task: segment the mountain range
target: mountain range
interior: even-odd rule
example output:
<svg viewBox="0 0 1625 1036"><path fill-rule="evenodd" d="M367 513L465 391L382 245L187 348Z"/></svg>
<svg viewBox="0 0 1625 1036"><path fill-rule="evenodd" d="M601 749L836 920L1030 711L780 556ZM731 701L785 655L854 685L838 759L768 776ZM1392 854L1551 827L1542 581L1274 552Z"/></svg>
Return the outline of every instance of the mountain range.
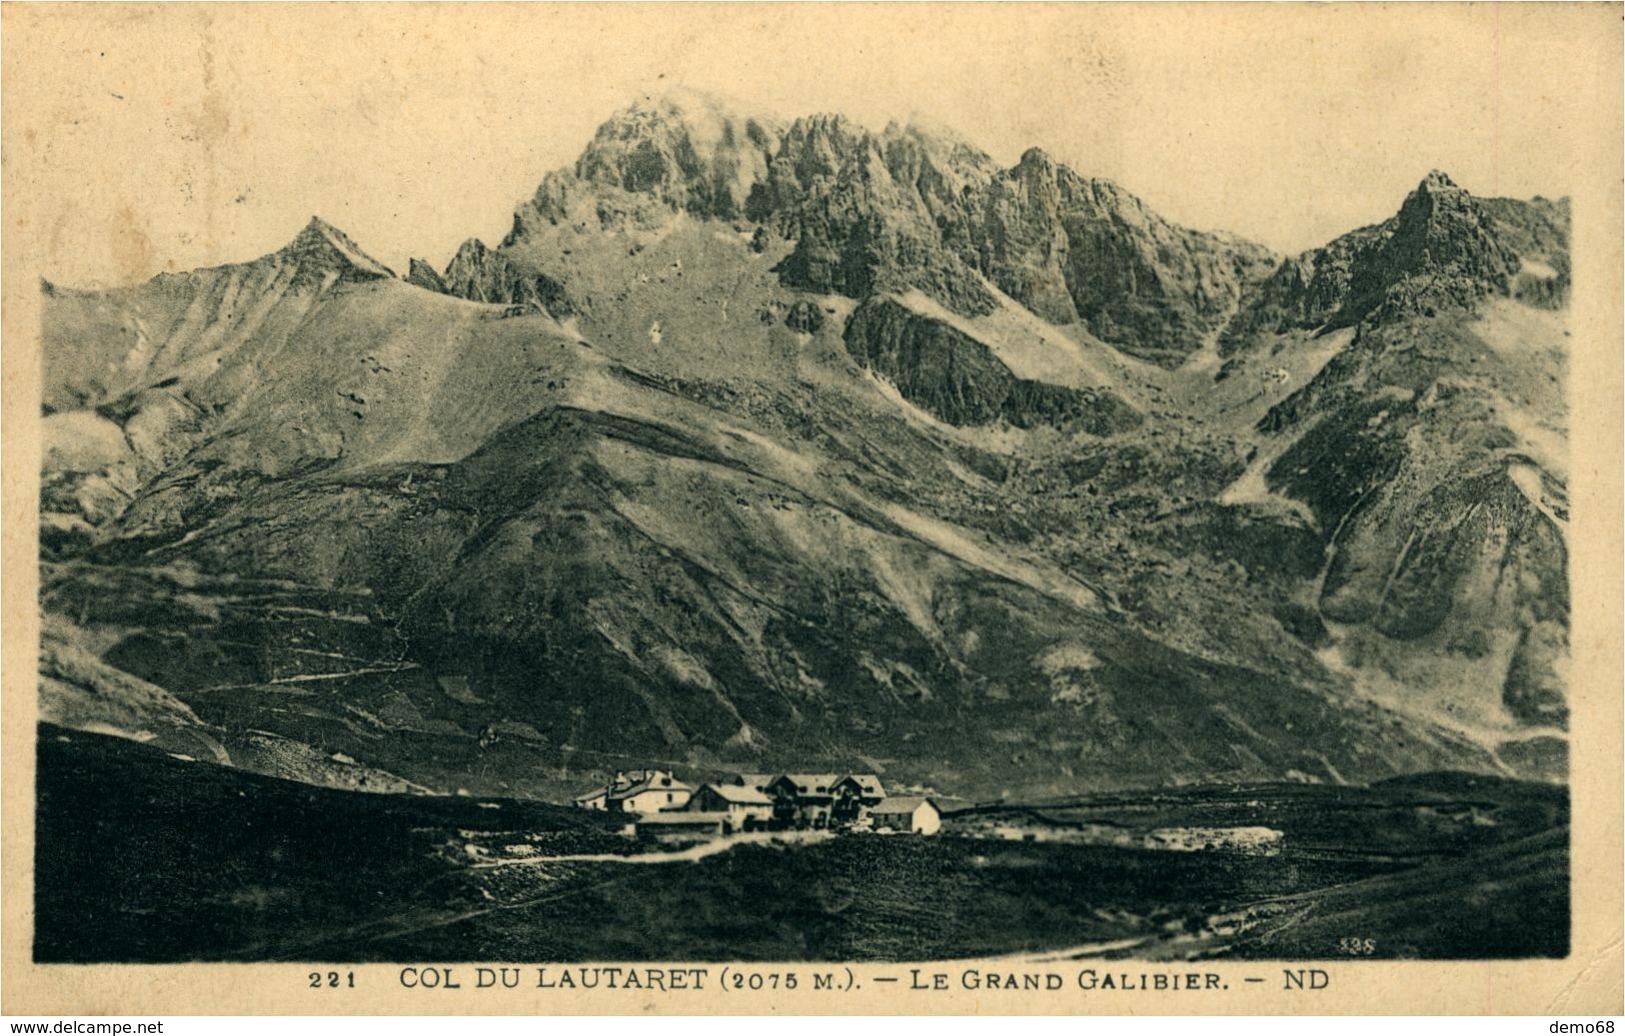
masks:
<svg viewBox="0 0 1625 1036"><path fill-rule="evenodd" d="M681 91L639 101L604 123L573 166L547 175L496 246L470 239L443 270L416 259L402 278L320 218L265 257L96 292L45 283L41 713L53 723L156 742L178 754L339 787L558 796L616 768L662 762L693 773L863 768L897 786L977 797L1238 781L1362 782L1433 769L1566 777L1568 201L1477 198L1438 171L1426 174L1389 219L1297 256L1167 222L1127 191L1029 150L1008 169L948 131L895 123L876 133L838 115L780 121Z"/></svg>

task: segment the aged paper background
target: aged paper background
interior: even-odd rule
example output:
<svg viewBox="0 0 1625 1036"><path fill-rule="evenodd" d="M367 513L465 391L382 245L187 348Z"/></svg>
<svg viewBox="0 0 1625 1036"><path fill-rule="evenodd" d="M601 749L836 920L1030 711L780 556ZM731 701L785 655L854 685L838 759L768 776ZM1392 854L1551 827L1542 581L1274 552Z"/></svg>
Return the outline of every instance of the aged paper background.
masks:
<svg viewBox="0 0 1625 1036"><path fill-rule="evenodd" d="M593 6L13 5L4 5L4 989L7 1013L984 1013L1621 1013L1621 321L1620 312L1621 38L1619 5L975 5L597 5ZM740 44L733 94L786 93L774 70L817 63L853 92L871 75L895 92L920 85L907 68L877 60L864 41L930 54L980 55L962 81L939 82L930 101L974 139L980 126L1080 119L1070 98L1051 94L1054 70L1079 71L1081 83L1126 91L1154 113L1168 84L1127 69L1101 84L1084 75L1092 40L1110 52L1159 54L1158 68L1224 69L1211 88L1235 95L1214 130L1243 151L1252 146L1250 91L1282 89L1270 68L1280 45L1310 39L1328 58L1324 76L1284 102L1319 158L1381 168L1345 130L1415 79L1476 83L1491 69L1492 95L1460 96L1425 127L1435 135L1459 126L1458 146L1510 171L1499 193L1527 196L1515 173L1532 156L1566 177L1574 204L1572 340L1573 954L1565 961L1331 964L1331 986L1313 994L1282 991L1279 981L1241 988L1241 974L1280 975L1279 966L1201 965L1238 979L1228 992L1033 994L961 991L912 995L862 980L901 968L853 967L862 988L847 993L661 994L403 990L396 966L359 966L356 990L308 990L303 965L33 966L31 924L39 439L38 277L51 270L67 282L139 280L161 270L245 259L275 246L293 230L275 204L221 218L217 205L175 208L172 189L142 192L138 177L160 157L186 155L202 194L232 188L247 156L320 151L321 132L376 132L358 83L384 81L415 103L447 93L413 112L414 148L445 139L470 163L512 160L529 184L563 160L538 161L529 144L496 137L470 145L470 125L503 126L494 91L460 99L453 70L480 66L493 39L524 40L551 96L595 98L587 114L624 99L648 69L651 39L675 69L723 60L718 38ZM431 219L436 192L360 168L324 168L321 196L376 196L398 208L403 228ZM1188 143L1146 119L1090 129L1126 149L1189 165ZM316 104L282 119L232 69L284 69ZM1256 157L1257 178L1221 183L1220 190L1301 198L1292 158ZM166 134L133 135L114 98L121 81L142 88L136 103L170 110ZM257 178L254 190L309 213L313 186L288 172L317 167L307 160ZM1029 111L980 110L976 75L1013 75L999 96L1021 93L1024 67L1034 95ZM519 191L474 199L494 220L505 221ZM1499 107L1500 90L1553 103ZM1281 218L1309 225L1316 213L1298 208ZM116 50L122 80L97 63ZM551 48L579 47L568 65ZM1355 225L1331 215L1336 233ZM578 148L585 130L558 146ZM1529 112L1558 113L1536 125Z"/></svg>

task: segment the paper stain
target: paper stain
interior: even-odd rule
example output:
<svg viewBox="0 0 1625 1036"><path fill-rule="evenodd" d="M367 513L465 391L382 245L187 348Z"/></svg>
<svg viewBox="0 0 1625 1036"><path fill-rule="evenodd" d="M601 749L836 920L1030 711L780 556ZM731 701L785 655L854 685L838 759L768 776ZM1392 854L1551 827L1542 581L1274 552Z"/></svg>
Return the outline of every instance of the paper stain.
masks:
<svg viewBox="0 0 1625 1036"><path fill-rule="evenodd" d="M154 251L151 239L145 228L145 222L128 200L120 203L113 215L109 229L109 247L120 276L131 282L143 280L152 275L154 260Z"/></svg>

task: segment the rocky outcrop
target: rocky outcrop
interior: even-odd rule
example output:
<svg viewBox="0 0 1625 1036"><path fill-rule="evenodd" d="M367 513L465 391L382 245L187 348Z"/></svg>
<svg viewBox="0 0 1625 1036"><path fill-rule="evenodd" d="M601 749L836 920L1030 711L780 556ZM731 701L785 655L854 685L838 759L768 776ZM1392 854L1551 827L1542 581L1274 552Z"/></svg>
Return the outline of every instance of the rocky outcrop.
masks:
<svg viewBox="0 0 1625 1036"><path fill-rule="evenodd" d="M915 183L945 183L947 175L933 165L929 173L921 167L930 157L926 148L899 143L893 150L893 161L912 178L899 183L889 166L882 139L840 115L821 115L795 120L761 183L753 190L745 212L750 219L767 224L796 246L778 267L784 284L804 290L861 298L882 291L919 288L960 313L987 313L995 302L963 259L947 247Z"/></svg>
<svg viewBox="0 0 1625 1036"><path fill-rule="evenodd" d="M1077 322L1079 316L1068 279L1070 241L1062 221L1063 200L1056 167L1040 150L1029 150L1011 173L991 179L965 244L980 267L1000 289L1054 324Z"/></svg>
<svg viewBox="0 0 1625 1036"><path fill-rule="evenodd" d="M946 323L911 310L890 298L867 301L848 321L844 338L848 352L863 365L890 381L904 398L948 423L959 426L983 425L1002 420L1022 429L1043 425L1107 435L1138 425L1139 415L1110 392L1080 389L1017 377L986 345Z"/></svg>
<svg viewBox="0 0 1625 1036"><path fill-rule="evenodd" d="M448 265L441 279L446 293L475 301L528 307L558 317L575 311L562 283L543 273L528 269L503 251L489 249L480 239L468 239L460 248Z"/></svg>
<svg viewBox="0 0 1625 1036"><path fill-rule="evenodd" d="M797 120L746 213L768 222L797 245L780 269L787 285L860 297L913 286L960 314L979 315L993 308L983 278L1054 324L1080 322L1096 336L1132 355L1175 367L1233 314L1244 292L1267 275L1275 259L1266 249L1238 239L1186 230L1168 223L1109 181L1084 179L1034 148L1013 169L1001 170L985 155L959 143L936 140L919 130L892 129L880 139L836 116Z"/></svg>
<svg viewBox="0 0 1625 1036"><path fill-rule="evenodd" d="M952 425L984 425L1000 418L1015 375L985 346L948 325L913 312L889 299L861 305L848 322L844 337L847 350L861 364L892 382L904 398Z"/></svg>
<svg viewBox="0 0 1625 1036"><path fill-rule="evenodd" d="M448 293L446 283L437 271L427 262L415 257L411 259L407 281L425 289L443 294Z"/></svg>
<svg viewBox="0 0 1625 1036"><path fill-rule="evenodd" d="M1358 229L1324 246L1282 261L1275 271L1249 295L1219 338L1220 355L1231 356L1264 334L1282 334L1295 329L1313 329L1327 325L1348 301L1356 260L1392 231L1386 224Z"/></svg>
<svg viewBox="0 0 1625 1036"><path fill-rule="evenodd" d="M816 303L803 299L793 303L784 315L784 325L799 333L814 334L824 325L824 312Z"/></svg>

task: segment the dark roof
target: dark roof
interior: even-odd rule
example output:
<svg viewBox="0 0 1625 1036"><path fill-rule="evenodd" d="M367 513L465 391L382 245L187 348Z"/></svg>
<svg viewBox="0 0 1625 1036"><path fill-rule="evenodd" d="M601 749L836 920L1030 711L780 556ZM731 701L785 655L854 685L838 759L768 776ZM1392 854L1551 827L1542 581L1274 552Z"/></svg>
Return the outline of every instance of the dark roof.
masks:
<svg viewBox="0 0 1625 1036"><path fill-rule="evenodd" d="M627 787L613 790L609 792L609 799L621 799L628 798L646 791L693 791L692 786L672 776L669 784L658 784L655 779L656 775L651 775Z"/></svg>
<svg viewBox="0 0 1625 1036"><path fill-rule="evenodd" d="M940 813L935 803L930 798L914 796L892 796L884 799L874 807L872 813L889 815L900 814L911 814L924 804L928 804Z"/></svg>
<svg viewBox="0 0 1625 1036"><path fill-rule="evenodd" d="M838 784L848 781L855 782L865 796L880 798L885 796L885 790L878 776L874 774L847 774L834 783Z"/></svg>
<svg viewBox="0 0 1625 1036"><path fill-rule="evenodd" d="M727 802L744 805L772 805L774 800L753 786L746 786L722 784L706 784L696 793L696 797L708 789Z"/></svg>
<svg viewBox="0 0 1625 1036"><path fill-rule="evenodd" d="M786 774L776 778L773 783L786 780L794 786L798 794L805 795L828 794L836 782L838 774L832 773L802 773L798 774Z"/></svg>

